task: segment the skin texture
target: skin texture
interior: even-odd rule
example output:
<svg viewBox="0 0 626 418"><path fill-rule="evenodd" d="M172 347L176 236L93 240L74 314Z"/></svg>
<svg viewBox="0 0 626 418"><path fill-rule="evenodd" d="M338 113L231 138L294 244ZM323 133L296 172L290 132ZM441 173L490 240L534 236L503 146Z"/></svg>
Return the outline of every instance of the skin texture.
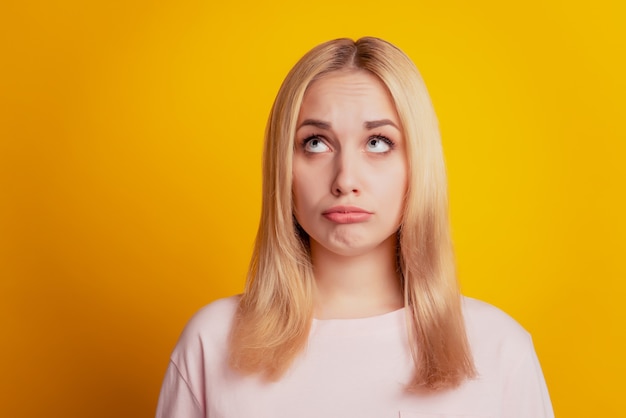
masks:
<svg viewBox="0 0 626 418"><path fill-rule="evenodd" d="M298 120L293 166L293 183L295 214L297 220L310 237L311 253L318 290L318 316L346 317L365 316L391 310L402 306L401 296L395 263L396 240L395 236L401 221L404 197L407 186L407 167L404 137L396 110L390 95L383 83L375 76L363 70L332 72L312 83L306 91Z"/></svg>

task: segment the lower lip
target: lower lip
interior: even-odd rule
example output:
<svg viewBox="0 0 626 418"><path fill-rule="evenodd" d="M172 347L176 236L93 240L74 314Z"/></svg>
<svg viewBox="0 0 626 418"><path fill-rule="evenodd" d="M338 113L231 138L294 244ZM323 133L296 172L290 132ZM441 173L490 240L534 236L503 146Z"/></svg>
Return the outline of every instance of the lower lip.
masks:
<svg viewBox="0 0 626 418"><path fill-rule="evenodd" d="M367 221L372 215L371 213L363 212L331 212L329 213L325 213L322 215L331 221L336 223L343 224L358 223Z"/></svg>

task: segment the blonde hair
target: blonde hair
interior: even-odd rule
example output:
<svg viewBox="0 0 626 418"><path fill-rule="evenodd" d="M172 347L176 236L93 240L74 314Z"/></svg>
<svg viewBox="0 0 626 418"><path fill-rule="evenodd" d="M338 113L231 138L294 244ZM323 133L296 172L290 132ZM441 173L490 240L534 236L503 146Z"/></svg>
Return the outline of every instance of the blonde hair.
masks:
<svg viewBox="0 0 626 418"><path fill-rule="evenodd" d="M306 344L312 319L314 278L306 238L297 226L293 216L292 189L292 161L296 124L304 94L311 82L330 72L346 69L363 69L379 77L387 87L394 101L407 141L409 184L399 239L398 265L402 275L409 339L416 372L407 388L414 391L451 388L476 374L466 335L456 275L448 221L447 184L438 124L427 90L416 67L404 53L388 42L376 38L366 37L358 40L338 39L319 45L306 54L291 70L281 86L270 114L266 132L264 153L262 214L245 290L240 300L237 315L231 335L230 362L232 367L244 373L260 373L271 379L279 379Z"/></svg>

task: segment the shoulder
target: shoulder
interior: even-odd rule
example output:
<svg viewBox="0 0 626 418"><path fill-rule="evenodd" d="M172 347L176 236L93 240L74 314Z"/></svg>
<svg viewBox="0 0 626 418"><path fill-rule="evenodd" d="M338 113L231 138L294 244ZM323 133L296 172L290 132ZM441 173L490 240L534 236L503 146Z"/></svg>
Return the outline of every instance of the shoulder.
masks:
<svg viewBox="0 0 626 418"><path fill-rule="evenodd" d="M554 417L549 396L538 359L535 352L530 334L513 318L501 310L487 303L466 297L462 300L468 338L479 376L471 383L477 385L489 385L496 397L501 397L501 413L496 415L535 417Z"/></svg>
<svg viewBox="0 0 626 418"><path fill-rule="evenodd" d="M467 297L463 297L463 310L468 338L470 345L475 356L495 359L494 356L508 360L521 359L534 350L530 334L514 319L505 312L494 306L482 301Z"/></svg>
<svg viewBox="0 0 626 418"><path fill-rule="evenodd" d="M537 388L545 387L530 334L516 321L510 316L501 310L487 303L465 297L463 297L463 310L469 344L479 376L477 384L486 383L495 388L510 388L528 385L526 389L520 388L518 392L522 393L530 387ZM527 416L545 416L531 414Z"/></svg>
<svg viewBox="0 0 626 418"><path fill-rule="evenodd" d="M479 300L463 296L462 301L463 311L466 324L469 328L476 332L486 332L490 333L495 332L505 333L506 335L517 336L524 338L528 338L528 332L514 319L509 315L500 309L488 303Z"/></svg>
<svg viewBox="0 0 626 418"><path fill-rule="evenodd" d="M186 325L180 336L177 344L172 355L173 360L186 352L198 350L204 351L209 347L216 349L222 349L226 346L232 323L236 313L239 300L239 296L234 296L226 298L219 299L203 307L193 315Z"/></svg>
<svg viewBox="0 0 626 418"><path fill-rule="evenodd" d="M233 318L236 312L240 296L232 296L230 297L216 300L197 311L192 317L186 325L185 332L198 333L203 333L209 329L214 332L223 331L228 331Z"/></svg>

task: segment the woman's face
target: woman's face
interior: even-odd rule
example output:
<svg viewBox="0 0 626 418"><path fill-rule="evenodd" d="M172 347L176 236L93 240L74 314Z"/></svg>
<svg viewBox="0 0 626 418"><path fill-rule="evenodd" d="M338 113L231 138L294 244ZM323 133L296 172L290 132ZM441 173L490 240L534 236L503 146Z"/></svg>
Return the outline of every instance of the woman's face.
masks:
<svg viewBox="0 0 626 418"><path fill-rule="evenodd" d="M386 243L396 243L389 239L399 229L407 186L407 163L404 137L398 116L390 95L384 84L375 75L363 70L333 72L313 82L305 93L297 122L293 166L293 188L296 220L309 235L312 249L317 246L343 256L362 255Z"/></svg>

